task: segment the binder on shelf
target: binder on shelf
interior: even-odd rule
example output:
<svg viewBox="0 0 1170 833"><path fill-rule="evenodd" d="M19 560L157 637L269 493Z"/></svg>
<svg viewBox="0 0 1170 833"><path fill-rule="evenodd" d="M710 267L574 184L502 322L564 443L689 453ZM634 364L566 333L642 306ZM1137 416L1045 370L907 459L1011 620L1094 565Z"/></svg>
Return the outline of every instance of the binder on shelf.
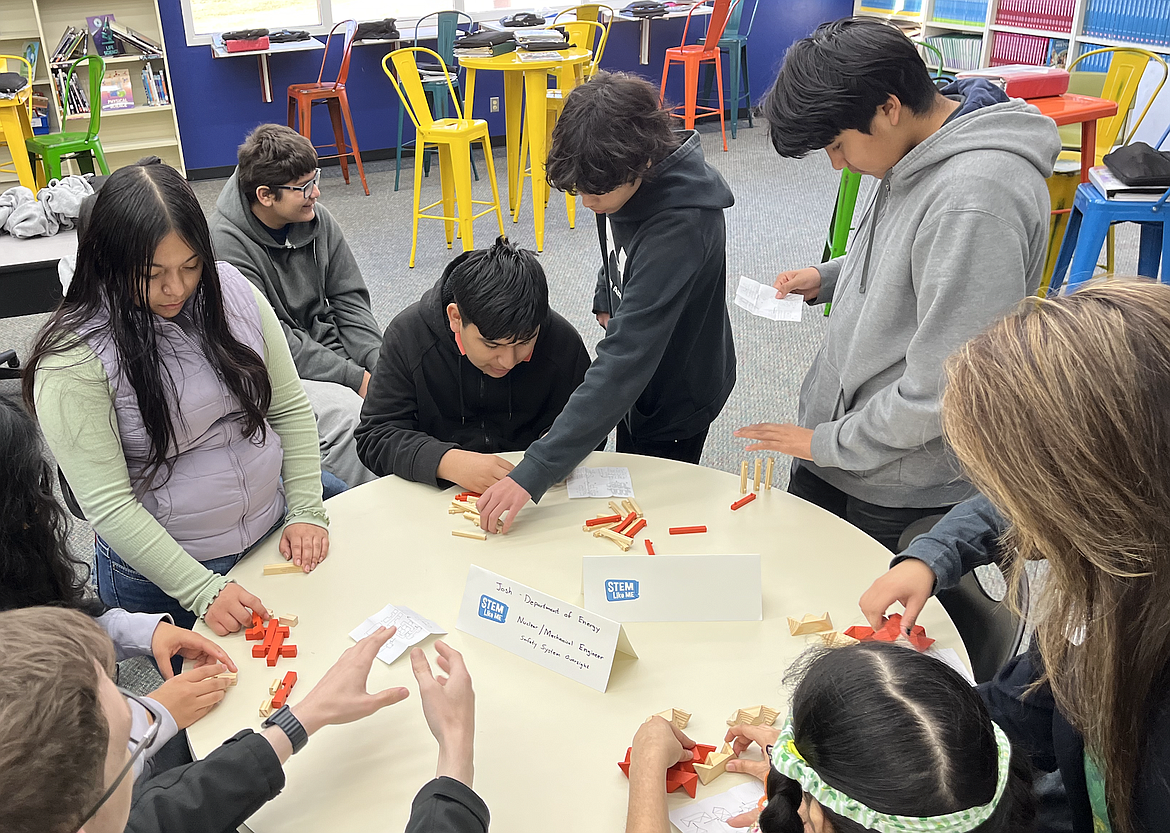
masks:
<svg viewBox="0 0 1170 833"><path fill-rule="evenodd" d="M163 48L160 44L136 31L118 23L111 18L107 23L115 38L123 44L131 46L146 55L154 57L161 57Z"/></svg>

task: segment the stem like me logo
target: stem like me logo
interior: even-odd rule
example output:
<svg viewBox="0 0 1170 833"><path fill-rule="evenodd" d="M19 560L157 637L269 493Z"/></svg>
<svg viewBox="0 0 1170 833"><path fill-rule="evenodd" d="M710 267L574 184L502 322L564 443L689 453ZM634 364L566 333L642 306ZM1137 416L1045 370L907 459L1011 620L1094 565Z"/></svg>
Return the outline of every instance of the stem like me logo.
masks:
<svg viewBox="0 0 1170 833"><path fill-rule="evenodd" d="M634 600L639 599L639 582L636 580L606 580L605 584L606 598L608 602L614 602Z"/></svg>
<svg viewBox="0 0 1170 833"><path fill-rule="evenodd" d="M508 609L507 605L487 595L481 595L478 612L479 617L498 623L504 623L506 620Z"/></svg>

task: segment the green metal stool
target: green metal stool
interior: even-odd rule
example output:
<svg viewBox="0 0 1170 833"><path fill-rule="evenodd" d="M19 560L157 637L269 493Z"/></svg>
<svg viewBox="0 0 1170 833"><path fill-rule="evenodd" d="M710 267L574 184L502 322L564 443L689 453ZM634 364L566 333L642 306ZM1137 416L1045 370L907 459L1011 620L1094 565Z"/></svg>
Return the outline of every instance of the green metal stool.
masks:
<svg viewBox="0 0 1170 833"><path fill-rule="evenodd" d="M26 146L31 161L40 160L41 174L45 181L37 183L43 186L49 181L62 178L62 157L76 154L79 165L85 173L94 173L94 159L102 174L108 175L110 172L98 134L101 120L101 85L104 75L104 62L101 57L90 55L76 60L70 65L65 88L72 89L74 75L81 64L87 63L90 109L88 126L85 132L66 132L26 138Z"/></svg>

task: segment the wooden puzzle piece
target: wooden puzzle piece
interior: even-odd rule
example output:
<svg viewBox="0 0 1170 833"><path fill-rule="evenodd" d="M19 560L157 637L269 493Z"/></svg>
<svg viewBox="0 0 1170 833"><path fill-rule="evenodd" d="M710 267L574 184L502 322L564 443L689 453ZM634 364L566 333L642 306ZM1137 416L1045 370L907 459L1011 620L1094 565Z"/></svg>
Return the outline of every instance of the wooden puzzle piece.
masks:
<svg viewBox="0 0 1170 833"><path fill-rule="evenodd" d="M690 797L694 798L697 792L698 776L694 768L693 762L680 762L669 768L666 772L666 793L673 792L681 787L685 790ZM692 751L696 759L705 759L714 751L716 747L701 744L697 744ZM625 775L629 778L630 760L633 747L629 747L624 760L619 762L618 766Z"/></svg>
<svg viewBox="0 0 1170 833"><path fill-rule="evenodd" d="M774 464L775 460L770 456L767 461L764 486L764 491L771 490L772 484Z"/></svg>
<svg viewBox="0 0 1170 833"><path fill-rule="evenodd" d="M259 708L259 716L263 718L268 718L273 712L271 698L266 698L261 701Z"/></svg>
<svg viewBox="0 0 1170 833"><path fill-rule="evenodd" d="M648 555L656 555L655 550L653 544L653 542L648 538L644 540L645 547Z"/></svg>
<svg viewBox="0 0 1170 833"><path fill-rule="evenodd" d="M730 743L725 743L722 749L718 752L711 751L702 763L694 762L693 767L702 784L706 785L726 771L727 763L736 756Z"/></svg>
<svg viewBox="0 0 1170 833"><path fill-rule="evenodd" d="M742 708L738 710L726 721L729 726L740 725L756 725L771 726L779 716L779 712L763 705L749 708Z"/></svg>
<svg viewBox="0 0 1170 833"><path fill-rule="evenodd" d="M830 648L838 648L858 644L859 640L840 632L834 631L829 631L824 633L820 634L824 646Z"/></svg>
<svg viewBox="0 0 1170 833"><path fill-rule="evenodd" d="M856 625L848 628L843 632L845 636L861 642L868 641L874 638L874 630L870 627L862 625Z"/></svg>
<svg viewBox="0 0 1170 833"><path fill-rule="evenodd" d="M639 505L635 499L631 497L632 498L627 499L631 507L636 514L638 518L644 517L644 513Z"/></svg>
<svg viewBox="0 0 1170 833"><path fill-rule="evenodd" d="M640 518L622 534L631 539L635 537L641 530L647 526L647 522L644 518Z"/></svg>
<svg viewBox="0 0 1170 833"><path fill-rule="evenodd" d="M872 638L877 641L888 642L894 643L902 632L901 623L902 618L901 614L895 613L888 617L882 627L874 632Z"/></svg>
<svg viewBox="0 0 1170 833"><path fill-rule="evenodd" d="M279 685L277 690L273 695L271 702L274 710L284 706L290 693L297 681L297 675L295 671L288 671Z"/></svg>
<svg viewBox="0 0 1170 833"><path fill-rule="evenodd" d="M832 630L833 627L829 613L825 612L822 616L807 614L798 620L791 617L787 619L791 635L795 636L813 634Z"/></svg>
<svg viewBox="0 0 1170 833"><path fill-rule="evenodd" d="M760 492L762 474L762 461L760 458L756 458L754 464L754 479L753 492Z"/></svg>
<svg viewBox="0 0 1170 833"><path fill-rule="evenodd" d="M618 534L609 529L601 529L594 532L595 536L604 538L616 544L624 552L629 550L631 540L623 535Z"/></svg>
<svg viewBox="0 0 1170 833"><path fill-rule="evenodd" d="M926 651L936 641L932 638L927 637L925 630L922 626L914 625L907 637L913 647L920 652Z"/></svg>
<svg viewBox="0 0 1170 833"><path fill-rule="evenodd" d="M689 722L691 714L678 709L668 709L655 715L663 718L672 724L681 731L685 729Z"/></svg>
<svg viewBox="0 0 1170 833"><path fill-rule="evenodd" d="M708 531L706 525L695 525L697 526L674 527L668 528L669 535L694 534L705 533Z"/></svg>
<svg viewBox="0 0 1170 833"><path fill-rule="evenodd" d="M474 532L459 530L452 530L452 536L457 537L479 540L487 540L487 534L481 531Z"/></svg>
<svg viewBox="0 0 1170 833"><path fill-rule="evenodd" d="M748 474L748 461L745 460L741 462L740 481L740 494L743 495L747 494L748 490L747 486Z"/></svg>
<svg viewBox="0 0 1170 833"><path fill-rule="evenodd" d="M303 572L302 567L295 564L291 562L281 562L264 565L263 570L263 575L266 576L290 574Z"/></svg>
<svg viewBox="0 0 1170 833"><path fill-rule="evenodd" d="M299 617L292 614L283 613L281 614L272 614L277 618L281 625L292 627L294 627L299 624Z"/></svg>
<svg viewBox="0 0 1170 833"><path fill-rule="evenodd" d="M229 687L237 685L237 672L226 671L216 675L215 678L226 680Z"/></svg>

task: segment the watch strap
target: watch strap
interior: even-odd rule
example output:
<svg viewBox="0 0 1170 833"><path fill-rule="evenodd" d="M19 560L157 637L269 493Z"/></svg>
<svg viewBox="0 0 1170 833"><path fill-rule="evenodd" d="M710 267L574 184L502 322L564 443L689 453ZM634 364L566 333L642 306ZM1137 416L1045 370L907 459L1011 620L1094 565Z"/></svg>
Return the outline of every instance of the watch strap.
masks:
<svg viewBox="0 0 1170 833"><path fill-rule="evenodd" d="M263 721L262 727L275 726L281 729L287 736L292 746L293 755L299 752L308 743L308 735L304 727L292 712L286 704Z"/></svg>

